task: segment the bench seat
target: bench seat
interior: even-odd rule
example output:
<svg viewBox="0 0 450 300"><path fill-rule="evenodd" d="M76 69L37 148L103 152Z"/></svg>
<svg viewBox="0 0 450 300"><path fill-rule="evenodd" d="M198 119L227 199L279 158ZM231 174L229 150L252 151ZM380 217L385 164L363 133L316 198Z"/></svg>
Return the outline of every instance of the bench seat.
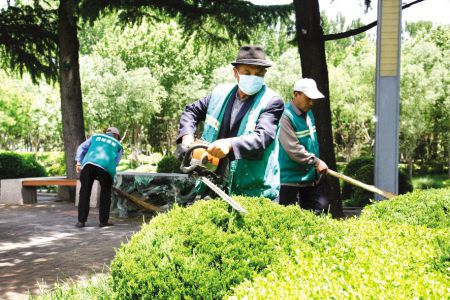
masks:
<svg viewBox="0 0 450 300"><path fill-rule="evenodd" d="M0 180L0 204L15 204L19 205L36 203L37 199L37 192L36 190L38 186L43 186L54 185L59 186L58 194L61 198L68 199L69 195L68 188L77 186L77 179L68 179L64 177L38 177L36 178L28 178L6 179Z"/></svg>

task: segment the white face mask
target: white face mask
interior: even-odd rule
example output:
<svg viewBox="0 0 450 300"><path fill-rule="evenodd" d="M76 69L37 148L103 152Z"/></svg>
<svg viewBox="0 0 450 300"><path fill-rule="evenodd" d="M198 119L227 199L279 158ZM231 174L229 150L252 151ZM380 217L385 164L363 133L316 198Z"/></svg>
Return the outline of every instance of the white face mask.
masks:
<svg viewBox="0 0 450 300"><path fill-rule="evenodd" d="M253 95L259 92L263 86L264 84L264 78L259 76L253 75L243 75L239 74L239 80L238 85L241 91L248 95Z"/></svg>

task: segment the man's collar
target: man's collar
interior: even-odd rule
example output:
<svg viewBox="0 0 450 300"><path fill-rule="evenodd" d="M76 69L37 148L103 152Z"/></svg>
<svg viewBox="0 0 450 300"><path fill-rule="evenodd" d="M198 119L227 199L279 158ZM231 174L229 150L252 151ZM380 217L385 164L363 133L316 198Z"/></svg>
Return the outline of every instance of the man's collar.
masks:
<svg viewBox="0 0 450 300"><path fill-rule="evenodd" d="M293 100L290 101L291 106L293 109L296 115L299 116L303 115L304 113L304 115L308 114L302 111L294 104Z"/></svg>
<svg viewBox="0 0 450 300"><path fill-rule="evenodd" d="M240 101L244 101L248 100L251 96L250 95L246 95L241 99L239 96L239 90L240 89L236 90L236 93L235 98L239 100Z"/></svg>

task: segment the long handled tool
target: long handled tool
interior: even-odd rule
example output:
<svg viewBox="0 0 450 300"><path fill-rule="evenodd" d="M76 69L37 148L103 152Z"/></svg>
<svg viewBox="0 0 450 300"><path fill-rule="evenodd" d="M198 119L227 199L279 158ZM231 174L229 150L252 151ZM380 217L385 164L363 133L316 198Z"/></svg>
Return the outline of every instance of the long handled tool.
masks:
<svg viewBox="0 0 450 300"><path fill-rule="evenodd" d="M372 185L369 185L354 179L345 175L332 170L328 169L327 174L332 176L343 180L349 183L359 187L377 194L380 195L385 198L389 199L398 195L395 194L390 192L384 191Z"/></svg>
<svg viewBox="0 0 450 300"><path fill-rule="evenodd" d="M185 155L180 169L183 173L187 173L197 178L206 185L237 211L243 213L248 213L239 203L235 201L214 183L213 184L213 180L219 179L217 174L214 173L219 163L219 158L212 156L206 152L208 146L203 144L199 144L193 146L189 148Z"/></svg>
<svg viewBox="0 0 450 300"><path fill-rule="evenodd" d="M123 197L133 202L139 206L145 209L150 211L161 212L165 210L164 207L157 206L149 203L145 202L145 199L141 199L140 197L127 193L113 186L112 188L118 195Z"/></svg>

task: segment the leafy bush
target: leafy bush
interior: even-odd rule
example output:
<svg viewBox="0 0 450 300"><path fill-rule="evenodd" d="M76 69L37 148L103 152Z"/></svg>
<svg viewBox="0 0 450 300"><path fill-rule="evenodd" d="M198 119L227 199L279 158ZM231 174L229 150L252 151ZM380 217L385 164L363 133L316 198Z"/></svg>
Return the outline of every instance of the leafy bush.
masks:
<svg viewBox="0 0 450 300"><path fill-rule="evenodd" d="M229 299L391 299L447 299L449 294L450 279L448 270L450 257L448 232L439 231L406 225L393 226L380 222L353 219L341 224L345 233L344 237L330 245L328 236L321 234L312 234L305 240L300 237L294 237L296 249L295 255L289 256L280 251L280 261L269 267L269 273L250 278L234 289L235 295Z"/></svg>
<svg viewBox="0 0 450 300"><path fill-rule="evenodd" d="M180 165L181 165L180 161L173 156L164 156L158 163L157 168L157 172L160 173L180 173Z"/></svg>
<svg viewBox="0 0 450 300"><path fill-rule="evenodd" d="M2 152L0 155L0 179L24 178L29 177L43 177L47 176L47 173L43 166L38 163L34 154L22 154L11 152Z"/></svg>
<svg viewBox="0 0 450 300"><path fill-rule="evenodd" d="M111 281L114 299L221 299L225 298L234 299L319 299L376 298L380 295L390 298L402 299L419 298L444 298L448 296L449 277L450 243L448 230L385 223L378 220L360 220L356 219L340 222L324 217L317 217L294 206L283 207L264 199L235 197L250 212L243 216L233 212L224 201L201 201L188 208L176 207L167 214L156 217L119 250L111 266Z"/></svg>
<svg viewBox="0 0 450 300"><path fill-rule="evenodd" d="M232 287L257 274L265 274L268 266L276 262L281 251L293 254L293 236L307 239L308 235L331 231L335 237L342 231L338 229L330 230L330 224L334 224L333 220L317 217L294 206L283 207L261 198L236 198L250 212L243 217L235 212L223 201L200 201L188 208L176 207L166 214L157 216L137 234L133 236L128 244L122 246L111 265L111 271L114 297L120 299L219 299L225 297Z"/></svg>
<svg viewBox="0 0 450 300"><path fill-rule="evenodd" d="M409 225L427 223L413 221L412 215L418 211L423 215L443 205L448 209L448 190L412 193L365 208L362 219L338 221L325 217L318 217L295 206L284 207L261 198L235 197L250 213L243 215L237 214L222 200L200 201L187 208L175 207L166 214L159 215L143 226L141 231L133 236L127 244L122 245L112 263L109 275L100 281L91 281L86 285L59 286L52 292L44 294L43 299L272 299L375 299L381 296L388 299L447 299L450 292L450 234L448 226L449 218L444 216L437 218L435 228ZM403 214L393 214L388 210L378 214L368 215L368 211L381 212L376 209L390 203L397 207L401 199L413 198L418 203L435 195L434 204L422 209L415 209L415 205L402 205ZM412 207L411 219L404 217L410 206ZM438 202L441 197L446 200Z"/></svg>
<svg viewBox="0 0 450 300"><path fill-rule="evenodd" d="M153 153L150 155L139 154L137 159L130 154L126 157L123 157L120 162L118 168L117 166L117 171L121 172L128 171L139 172L152 173L156 172L158 162L162 159L162 154L158 153Z"/></svg>
<svg viewBox="0 0 450 300"><path fill-rule="evenodd" d="M38 153L36 156L37 161L43 165L47 172L49 176L65 176L66 174L66 169L65 156L64 152L44 152L42 153Z"/></svg>
<svg viewBox="0 0 450 300"><path fill-rule="evenodd" d="M363 209L361 219L366 220L380 220L397 224L424 225L430 228L450 228L450 188L442 189L419 190L405 195L399 196L387 201L382 201Z"/></svg>
<svg viewBox="0 0 450 300"><path fill-rule="evenodd" d="M371 157L364 156L351 160L344 171L344 174L367 184L374 185L374 159ZM344 202L349 206L357 206L362 207L370 203L370 199L373 199L373 193L357 187L345 182L342 187L342 199L350 199ZM399 170L399 194L404 194L413 190L411 180L403 170Z"/></svg>

